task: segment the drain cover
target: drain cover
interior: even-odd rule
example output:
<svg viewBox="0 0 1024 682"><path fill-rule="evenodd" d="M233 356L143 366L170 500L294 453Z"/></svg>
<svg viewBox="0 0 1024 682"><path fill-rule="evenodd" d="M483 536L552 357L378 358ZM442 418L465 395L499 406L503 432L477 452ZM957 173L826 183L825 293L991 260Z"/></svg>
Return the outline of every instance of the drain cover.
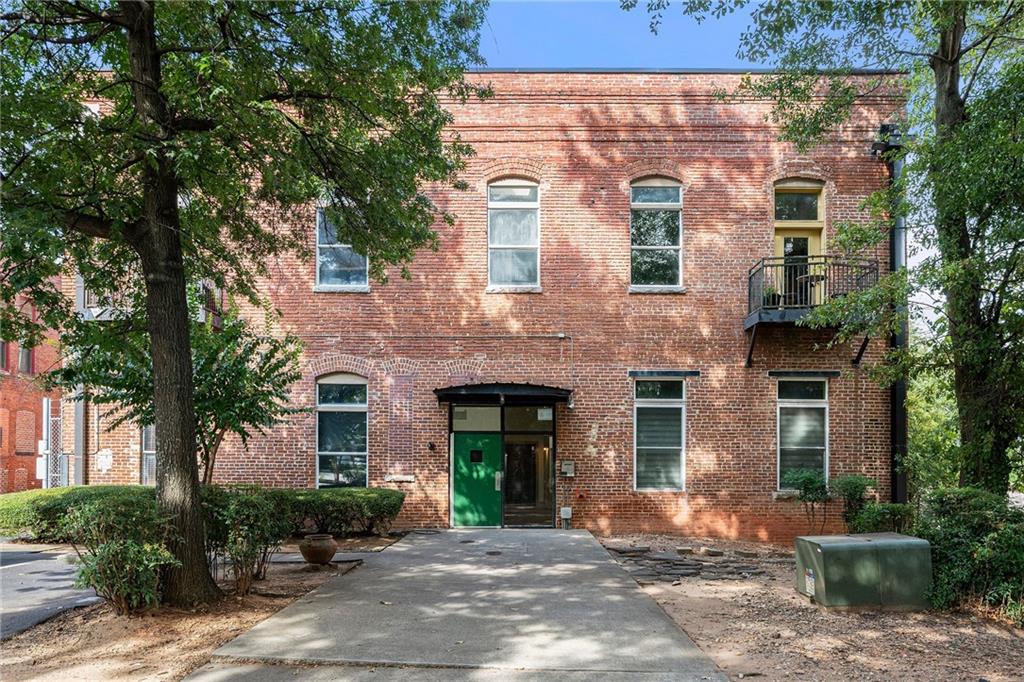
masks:
<svg viewBox="0 0 1024 682"><path fill-rule="evenodd" d="M502 554L502 551L492 550L491 551L487 551L486 554L490 556L497 556Z"/></svg>

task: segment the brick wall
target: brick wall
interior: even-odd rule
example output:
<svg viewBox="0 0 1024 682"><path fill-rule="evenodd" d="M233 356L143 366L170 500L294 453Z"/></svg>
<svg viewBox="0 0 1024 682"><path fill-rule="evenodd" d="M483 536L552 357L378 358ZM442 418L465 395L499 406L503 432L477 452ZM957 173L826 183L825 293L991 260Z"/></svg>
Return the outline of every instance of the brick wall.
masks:
<svg viewBox="0 0 1024 682"><path fill-rule="evenodd" d="M448 521L448 416L432 389L471 381L530 382L574 389L573 407L557 406L556 459L576 462L575 479L557 478L557 504L573 506L574 525L600 532L651 530L779 540L807 530L801 512L792 501L776 500L776 381L766 373L774 369L841 370L842 376L830 380L830 474L865 473L881 481L881 496L888 496L888 394L850 364L856 347L825 348L826 333L794 328L760 331L752 368L744 367L749 336L744 331L748 269L760 258L773 255L773 183L784 178L811 178L824 182L827 239L838 221L860 218L859 202L885 182L885 167L867 151L879 124L900 108L900 102L881 96L866 100L830 143L804 154L777 140L777 132L764 122L765 103L722 104L713 91L736 86L739 76L664 74L491 74L476 76L493 84L493 99L453 106L458 134L477 151L464 173L469 191L432 191L438 205L458 216L454 226L437 225L441 248L418 253L407 281L393 270L387 283L372 282L369 293L314 292L314 262L289 255L268 264L272 273L262 290L283 314L282 327L304 340L303 379L292 388L295 404L312 407L316 376L346 371L367 377L369 387L369 472L371 485L393 485L409 493L400 521L405 526L446 526ZM686 493L645 493L632 490L633 400L629 370L696 369L701 375L687 380ZM654 175L677 179L683 186L684 293L630 294L629 184ZM487 293L487 183L504 177L524 177L540 183L541 293ZM285 486L315 485L315 416L305 412L243 448L227 441L218 461L217 479ZM305 226L314 245L314 211L286 217ZM880 358L885 341L870 340L866 361ZM414 483L385 483L388 474L415 475ZM870 255L886 266L887 245Z"/></svg>
<svg viewBox="0 0 1024 682"><path fill-rule="evenodd" d="M36 477L36 463L38 443L44 436L44 429L48 427L48 415L43 414L43 398L50 397L56 401L57 394L43 391L37 380L37 375L54 367L57 361L56 340L51 336L33 350L32 371L26 373L19 370L19 343L9 343L6 347L6 363L0 363L5 369L0 369L0 493L12 492L41 487L42 481Z"/></svg>

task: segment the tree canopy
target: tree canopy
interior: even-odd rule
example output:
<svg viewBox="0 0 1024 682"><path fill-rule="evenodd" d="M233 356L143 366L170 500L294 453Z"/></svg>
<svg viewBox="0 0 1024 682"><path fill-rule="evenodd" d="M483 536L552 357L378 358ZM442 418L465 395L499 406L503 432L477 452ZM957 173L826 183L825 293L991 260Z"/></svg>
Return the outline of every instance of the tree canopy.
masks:
<svg viewBox="0 0 1024 682"><path fill-rule="evenodd" d="M774 67L777 72L746 78L738 93L772 100L771 121L779 126L781 136L806 151L848 120L853 105L893 82L884 72L904 74L907 115L898 123L904 135L902 147L888 157L906 164L894 185L869 197L861 220L839 225L836 244L853 253L885 241L897 216L905 219L913 249L910 268L884 276L875 288L822 305L806 320L811 325L837 328L837 343L866 334L885 336L907 324L906 300L927 342L893 350L878 375L888 381L904 375L949 376L956 400L960 483L1005 493L1010 477L1012 452L1019 450L1024 434L1024 113L1024 5L1019 0L812 2L725 0L683 0L677 7L699 23L749 8L752 22L738 40L738 56ZM647 1L653 31L674 4L669 0ZM882 72L874 79L852 76L860 68ZM623 0L623 8L635 9L638 0Z"/></svg>
<svg viewBox="0 0 1024 682"><path fill-rule="evenodd" d="M157 494L162 510L174 519L177 538L173 551L181 567L171 572L164 595L173 604L206 601L218 593L206 568L197 471L188 285L207 280L230 293L259 303L259 283L279 253L308 251L313 241L312 204L322 204L341 241L369 258L371 273L382 278L388 265L406 263L418 248L432 244L436 222L453 219L431 202L423 190L430 183L459 187L457 175L470 149L444 130L452 118L441 101L487 94L462 78L465 68L480 61L476 48L485 5L467 0L439 0L411 3L360 0L157 2L150 0L18 0L0 9L0 97L4 104L0 143L0 199L3 205L4 236L0 248L0 328L5 336L37 341L45 329L67 330L82 323L57 278L78 275L94 295L137 302L150 344L157 443Z"/></svg>

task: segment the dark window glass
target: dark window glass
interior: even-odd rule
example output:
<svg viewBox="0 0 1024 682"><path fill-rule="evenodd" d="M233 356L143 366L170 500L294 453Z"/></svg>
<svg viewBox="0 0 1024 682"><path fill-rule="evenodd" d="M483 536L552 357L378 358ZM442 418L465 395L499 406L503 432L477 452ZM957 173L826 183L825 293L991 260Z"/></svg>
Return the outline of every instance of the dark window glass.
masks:
<svg viewBox="0 0 1024 682"><path fill-rule="evenodd" d="M553 418L554 406L517 406L505 408L505 431L552 432L554 423Z"/></svg>
<svg viewBox="0 0 1024 682"><path fill-rule="evenodd" d="M322 453L352 453L367 452L367 413L362 411L354 412L348 412L320 411L318 415L318 451Z"/></svg>
<svg viewBox="0 0 1024 682"><path fill-rule="evenodd" d="M679 251L675 249L665 250L633 249L631 259L632 273L631 282L635 285L660 285L673 286L679 284Z"/></svg>
<svg viewBox="0 0 1024 682"><path fill-rule="evenodd" d="M33 372L33 349L22 347L19 350L19 355L18 370L19 372L28 374Z"/></svg>
<svg viewBox="0 0 1024 682"><path fill-rule="evenodd" d="M631 215L631 241L633 246L679 246L680 214L678 210L632 210Z"/></svg>
<svg viewBox="0 0 1024 682"><path fill-rule="evenodd" d="M331 487L365 487L367 483L367 460L366 455L326 455L320 454L318 458L319 471L318 486L322 488Z"/></svg>
<svg viewBox="0 0 1024 682"><path fill-rule="evenodd" d="M826 387L824 381L794 381L787 380L778 382L778 398L784 400L824 400L826 397Z"/></svg>
<svg viewBox="0 0 1024 682"><path fill-rule="evenodd" d="M668 447L675 448L677 453L682 444L682 410L678 407L638 407L636 411L636 440L638 448L647 447Z"/></svg>
<svg viewBox="0 0 1024 682"><path fill-rule="evenodd" d="M637 380L636 385L635 394L636 398L645 399L682 399L683 395L683 385L682 381L662 380L651 381L647 380Z"/></svg>
<svg viewBox="0 0 1024 682"><path fill-rule="evenodd" d="M819 192L775 192L775 219L779 221L818 221L818 210Z"/></svg>
<svg viewBox="0 0 1024 682"><path fill-rule="evenodd" d="M367 402L367 386L364 384L340 384L322 383L318 385L318 399L320 404L365 405Z"/></svg>
<svg viewBox="0 0 1024 682"><path fill-rule="evenodd" d="M680 203L680 187L676 186L633 186L631 192L631 201L634 203Z"/></svg>

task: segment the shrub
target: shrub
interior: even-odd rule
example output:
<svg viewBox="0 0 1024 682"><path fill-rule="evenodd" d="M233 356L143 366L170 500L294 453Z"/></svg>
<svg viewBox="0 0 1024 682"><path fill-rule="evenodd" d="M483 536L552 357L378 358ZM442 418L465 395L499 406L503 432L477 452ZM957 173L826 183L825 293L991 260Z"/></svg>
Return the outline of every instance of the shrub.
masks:
<svg viewBox="0 0 1024 682"><path fill-rule="evenodd" d="M222 554L227 558L235 583L235 592L240 595L249 594L253 581L265 578L270 559L293 528L290 518L282 512L280 504L281 496L255 486L241 486L230 488L205 486L203 496L207 533L207 549L209 554Z"/></svg>
<svg viewBox="0 0 1024 682"><path fill-rule="evenodd" d="M336 534L355 532L387 533L401 509L405 494L397 490L381 488L325 488L321 489L281 489L269 491L274 498L276 508L290 520L293 532L298 534L311 531Z"/></svg>
<svg viewBox="0 0 1024 682"><path fill-rule="evenodd" d="M903 533L911 528L914 516L914 509L912 505L897 503L867 503L850 523L850 532L857 533L892 532Z"/></svg>
<svg viewBox="0 0 1024 682"><path fill-rule="evenodd" d="M71 540L62 533L63 523L68 511L84 504L111 496L135 496L142 499L155 499L154 488L146 486L77 486L34 490L0 495L0 533L11 535L29 532L36 540L50 542L65 542Z"/></svg>
<svg viewBox="0 0 1024 682"><path fill-rule="evenodd" d="M877 485L875 480L863 475L854 474L837 477L832 480L830 487L833 493L843 500L843 508L842 515L848 529L852 529L852 525L854 520L862 510L867 502L867 489Z"/></svg>
<svg viewBox="0 0 1024 682"><path fill-rule="evenodd" d="M802 504L811 532L818 528L818 532L823 532L826 516L827 505L831 498L829 490L823 474L819 471L808 469L798 469L787 472L782 479L782 487L797 491L797 500ZM819 527L817 520L819 513L821 518Z"/></svg>
<svg viewBox="0 0 1024 682"><path fill-rule="evenodd" d="M120 490L69 509L61 523L60 535L72 541L82 562L76 581L77 586L94 588L99 596L110 602L117 613L124 614L159 602L161 568L178 564L166 547L171 535L171 525L159 512L152 496L140 495L136 490Z"/></svg>
<svg viewBox="0 0 1024 682"><path fill-rule="evenodd" d="M118 614L127 614L142 607L156 605L160 600L160 572L165 567L179 564L165 547L159 544L141 544L132 540L114 540L97 546L95 550L81 555L81 566L75 582L77 587L92 587L100 597L110 603Z"/></svg>
<svg viewBox="0 0 1024 682"><path fill-rule="evenodd" d="M930 597L936 607L944 608L978 602L997 608L1020 624L1024 624L1024 511L1010 507L1006 498L984 491L967 488L937 490L926 499L914 528L914 534L931 542L934 581Z"/></svg>

